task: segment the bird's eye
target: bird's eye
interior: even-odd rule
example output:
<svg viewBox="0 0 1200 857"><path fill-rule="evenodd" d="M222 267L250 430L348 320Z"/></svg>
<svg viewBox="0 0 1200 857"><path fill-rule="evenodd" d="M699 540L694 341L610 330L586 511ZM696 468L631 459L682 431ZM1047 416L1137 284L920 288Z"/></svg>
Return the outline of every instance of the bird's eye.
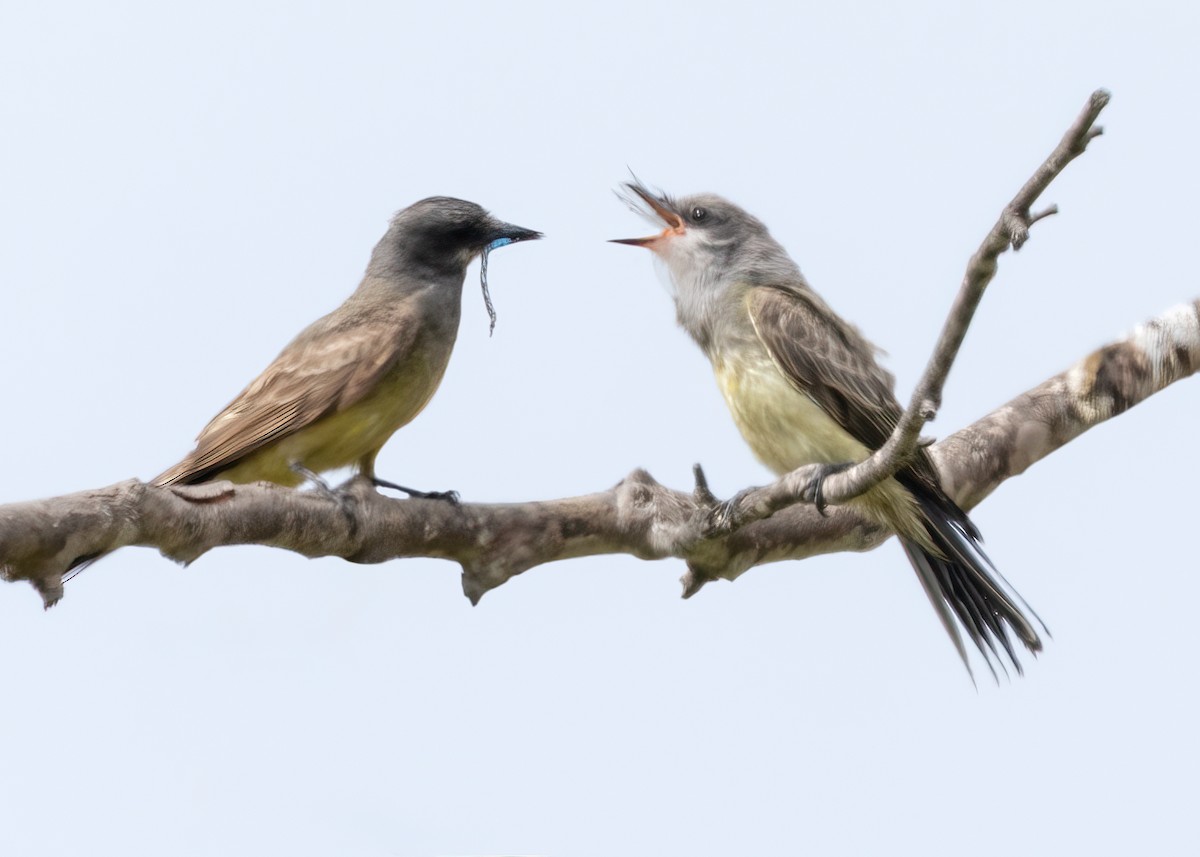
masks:
<svg viewBox="0 0 1200 857"><path fill-rule="evenodd" d="M693 222L700 222L706 219L708 213L705 208L697 206L692 209L691 214L691 218Z"/></svg>

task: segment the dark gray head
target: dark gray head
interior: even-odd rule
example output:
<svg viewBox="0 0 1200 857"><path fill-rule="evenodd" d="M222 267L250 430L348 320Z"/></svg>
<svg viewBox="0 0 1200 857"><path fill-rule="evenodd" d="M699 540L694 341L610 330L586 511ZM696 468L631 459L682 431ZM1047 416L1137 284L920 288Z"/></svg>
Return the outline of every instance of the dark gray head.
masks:
<svg viewBox="0 0 1200 857"><path fill-rule="evenodd" d="M384 276L396 273L404 276L436 274L459 274L459 283L468 264L480 253L510 243L541 238L541 233L498 220L480 206L472 202L448 197L428 197L394 214L387 232L374 249L368 269L368 275Z"/></svg>

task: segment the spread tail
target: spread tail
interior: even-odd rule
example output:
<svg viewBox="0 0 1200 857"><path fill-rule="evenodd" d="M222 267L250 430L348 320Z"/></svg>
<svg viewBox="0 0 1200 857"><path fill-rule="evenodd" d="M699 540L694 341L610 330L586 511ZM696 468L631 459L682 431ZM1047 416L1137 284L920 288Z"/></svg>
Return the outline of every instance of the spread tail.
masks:
<svg viewBox="0 0 1200 857"><path fill-rule="evenodd" d="M928 537L940 552L939 556L911 540L901 538L901 542L928 597L974 681L959 626L982 653L992 675L998 678L993 660L1007 673L1006 659L1020 675L1022 671L1009 631L1035 656L1043 647L1033 622L1048 633L1044 623L996 569L982 549L979 533L964 513L945 496L935 497L924 492L914 493L921 509Z"/></svg>

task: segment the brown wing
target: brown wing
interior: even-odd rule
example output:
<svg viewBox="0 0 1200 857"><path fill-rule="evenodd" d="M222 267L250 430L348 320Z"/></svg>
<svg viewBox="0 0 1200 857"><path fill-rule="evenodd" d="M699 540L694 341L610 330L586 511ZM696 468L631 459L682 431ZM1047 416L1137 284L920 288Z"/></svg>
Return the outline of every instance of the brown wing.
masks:
<svg viewBox="0 0 1200 857"><path fill-rule="evenodd" d="M839 318L815 296L777 287L757 287L750 292L746 301L755 330L777 366L798 390L806 394L858 441L874 451L883 445L890 436L904 411L892 391L895 379L874 360L875 348L853 327ZM896 477L911 490L929 492L975 533L974 527L942 491L937 473L926 448L919 447L913 459Z"/></svg>
<svg viewBox="0 0 1200 857"><path fill-rule="evenodd" d="M892 391L894 378L875 362L873 346L856 330L837 317L814 296L774 287L757 287L750 291L746 302L757 334L779 369L799 391L806 394L852 436L870 449L878 449L890 435L903 411Z"/></svg>
<svg viewBox="0 0 1200 857"><path fill-rule="evenodd" d="M318 329L321 322L295 339L259 376L204 428L198 437L196 449L182 461L153 480L158 485L201 481L235 464L247 454L356 403L374 388L379 379L411 350L418 328L398 318Z"/></svg>

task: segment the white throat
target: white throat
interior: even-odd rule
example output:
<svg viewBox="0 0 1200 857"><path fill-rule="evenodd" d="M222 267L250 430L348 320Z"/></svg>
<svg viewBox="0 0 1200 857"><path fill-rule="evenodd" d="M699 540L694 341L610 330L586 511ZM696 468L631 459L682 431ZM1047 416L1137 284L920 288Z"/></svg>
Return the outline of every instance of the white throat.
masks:
<svg viewBox="0 0 1200 857"><path fill-rule="evenodd" d="M673 235L656 249L656 267L661 273L664 267L669 290L676 303L678 321L703 346L708 340L708 328L714 316L716 301L721 291L720 272L712 262L710 249L699 235L686 231L680 235Z"/></svg>

